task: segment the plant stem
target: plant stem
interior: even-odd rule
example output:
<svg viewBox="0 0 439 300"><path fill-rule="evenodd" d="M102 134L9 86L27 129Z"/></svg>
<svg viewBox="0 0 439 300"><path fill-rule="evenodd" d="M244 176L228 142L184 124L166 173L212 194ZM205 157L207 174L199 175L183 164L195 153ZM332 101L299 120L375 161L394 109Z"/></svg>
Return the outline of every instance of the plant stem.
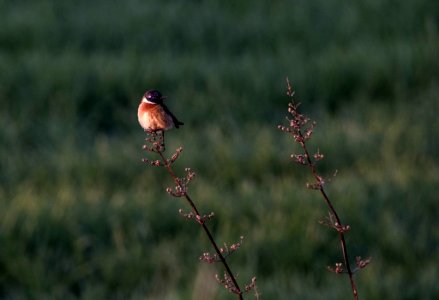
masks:
<svg viewBox="0 0 439 300"><path fill-rule="evenodd" d="M225 268L228 275L231 279L237 291L237 295L239 299L243 299L242 292L225 258L222 254L212 235L210 231L204 222L200 221L199 223L205 232L208 237L210 242L214 248L217 254ZM164 156L162 151L158 151L158 155L159 154L168 172L174 181L176 185L178 185L183 191L183 188L180 183L177 177L170 166L171 164ZM199 212L195 204L188 194L184 191L184 195L191 208L193 212L196 216L200 216Z"/></svg>
<svg viewBox="0 0 439 300"><path fill-rule="evenodd" d="M359 299L357 290L356 285L353 278L353 273L350 266L349 260L345 238L343 231L338 231L344 261L348 274L353 294L355 300ZM321 178L318 174L316 166L312 161L308 151L305 143L305 139L301 131L298 131L299 136L301 141L299 142L301 146L305 153L305 156L307 160L307 164L311 169L312 173L315 178L320 184ZM319 185L319 189L325 201L339 226L343 226L339 217L336 211L324 189L322 184Z"/></svg>

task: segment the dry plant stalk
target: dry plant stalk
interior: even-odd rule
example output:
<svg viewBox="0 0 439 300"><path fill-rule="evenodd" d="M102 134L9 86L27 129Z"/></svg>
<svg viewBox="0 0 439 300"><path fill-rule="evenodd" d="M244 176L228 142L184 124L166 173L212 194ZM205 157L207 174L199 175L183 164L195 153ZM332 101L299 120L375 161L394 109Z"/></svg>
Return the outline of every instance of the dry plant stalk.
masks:
<svg viewBox="0 0 439 300"><path fill-rule="evenodd" d="M177 160L183 149L180 146L170 158L166 158L164 154L165 149L164 140L164 135L163 131L146 131L147 136L146 140L147 144L142 147L145 151L159 154L160 160L150 160L145 157L142 161L152 166L164 167L172 178L175 184L174 188L169 187L165 190L171 195L180 198L184 198L191 208L191 212L185 212L180 208L179 214L188 220L193 220L200 225L215 250L214 254L205 251L198 259L210 263L221 262L225 269L224 276L216 275L216 280L230 292L237 295L238 299L243 299L243 294L252 290L256 299L259 299L259 294L256 285L256 277L252 278L250 283L241 288L236 280L237 276L233 274L226 260L227 257L240 248L244 239L241 235L240 241L229 246L225 242L223 247L218 246L206 224L210 220L215 216L213 212L202 215L199 211L194 202L188 193L188 189L189 183L195 178L195 173L189 168L184 169L186 173L185 177L177 177L172 168L173 163Z"/></svg>
<svg viewBox="0 0 439 300"><path fill-rule="evenodd" d="M335 263L335 267L328 267L328 270L337 274L347 274L349 278L353 296L355 300L359 299L357 287L353 278L353 274L359 270L367 266L370 262L371 258L363 259L360 256L356 257L356 267L352 268L350 264L345 237L345 233L350 230L350 226L342 223L333 205L324 188L326 181L318 172L317 167L317 163L325 157L318 151L311 156L307 144L311 137L317 123L306 116L298 112L299 103L295 103L293 99L294 93L287 77L287 95L292 99L288 105L288 109L291 119L287 117L288 126L278 125L278 128L284 132L292 135L294 140L300 145L303 153L293 153L291 156L294 161L299 164L309 168L315 180L313 183L307 183L307 188L320 191L323 198L329 209L329 215L324 221L320 221L320 224L329 226L337 231L340 242L344 263L340 262Z"/></svg>

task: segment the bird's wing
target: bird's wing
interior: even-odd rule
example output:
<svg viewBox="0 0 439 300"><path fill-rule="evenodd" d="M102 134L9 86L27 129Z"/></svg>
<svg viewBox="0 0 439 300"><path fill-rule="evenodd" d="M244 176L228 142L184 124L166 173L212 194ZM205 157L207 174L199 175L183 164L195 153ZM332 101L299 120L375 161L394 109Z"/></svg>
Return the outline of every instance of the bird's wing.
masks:
<svg viewBox="0 0 439 300"><path fill-rule="evenodd" d="M179 128L179 125L184 125L184 123L178 120L168 108L165 104L162 104L162 106L165 112L170 116L171 116L171 117L176 128Z"/></svg>

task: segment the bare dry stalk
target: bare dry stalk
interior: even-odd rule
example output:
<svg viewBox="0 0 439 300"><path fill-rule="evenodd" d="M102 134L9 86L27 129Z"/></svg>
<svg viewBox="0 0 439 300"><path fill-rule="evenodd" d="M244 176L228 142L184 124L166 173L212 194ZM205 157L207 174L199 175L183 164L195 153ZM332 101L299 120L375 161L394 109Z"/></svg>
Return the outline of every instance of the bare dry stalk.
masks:
<svg viewBox="0 0 439 300"><path fill-rule="evenodd" d="M176 176L172 168L172 164L176 161L182 151L181 147L177 149L175 153L170 158L166 158L164 154L165 149L163 132L146 131L148 136L146 139L147 145L143 145L143 149L149 152L157 153L160 157L160 160L151 161L146 158L143 159L143 162L148 163L152 166L164 167L175 183L174 189L169 187L165 190L174 197L180 197L184 198L191 208L191 212L186 213L180 208L179 213L186 219L194 219L201 227L215 250L214 255L206 252L200 256L200 260L210 263L221 262L225 269L225 272L223 276L216 275L216 280L230 292L236 295L238 299L243 299L243 294L253 289L256 299L260 299L257 291L256 282L256 277L252 278L251 282L242 289L237 282L236 277L231 270L225 258L240 248L243 241L243 236L240 241L229 246L225 242L223 247L219 247L215 241L212 234L205 223L214 217L214 212L206 215L201 215L195 203L188 193L188 186L196 174L189 168L185 168L186 176L182 178Z"/></svg>
<svg viewBox="0 0 439 300"><path fill-rule="evenodd" d="M278 128L284 132L292 135L294 139L301 147L303 153L297 154L292 154L291 156L295 162L309 168L315 180L315 183L307 183L307 187L315 190L319 190L329 210L329 215L326 220L319 222L322 224L331 227L337 231L340 243L344 263L337 262L334 267L327 267L331 271L338 274L344 273L348 274L353 296L355 300L359 300L358 291L353 276L355 272L369 264L371 259L369 258L362 260L360 256L356 257L356 269L351 268L345 237L345 233L350 230L350 226L343 224L324 188L326 181L318 172L317 167L317 163L325 157L318 151L311 156L306 143L311 137L314 129L316 125L316 121L311 121L308 117L298 112L299 103L295 103L292 99L287 108L292 118L287 118L290 126L285 126L279 125ZM294 93L287 77L287 95L293 99Z"/></svg>

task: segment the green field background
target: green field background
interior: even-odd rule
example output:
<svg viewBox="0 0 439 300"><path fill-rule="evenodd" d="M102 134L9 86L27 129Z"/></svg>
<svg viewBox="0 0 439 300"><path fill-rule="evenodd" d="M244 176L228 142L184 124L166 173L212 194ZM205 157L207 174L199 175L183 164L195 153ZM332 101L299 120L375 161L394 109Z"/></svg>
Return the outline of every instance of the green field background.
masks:
<svg viewBox="0 0 439 300"><path fill-rule="evenodd" d="M354 276L362 299L439 299L439 2L435 0L395 0L345 1L336 0L248 1L142 1L0 0L0 299L237 299L215 282L214 274L223 272L222 266L202 264L197 257L213 249L196 223L182 219L177 209L188 209L187 203L164 192L173 183L164 170L142 164L142 157L155 157L142 151L145 135L137 122L137 106L145 90L155 88L167 95L167 104L186 125L167 134L167 153L181 145L184 150L174 167L179 176L190 166L197 175L188 192L203 212L215 212L215 218L208 224L218 243L234 243L244 236L243 247L228 260L241 286L255 276L262 299L353 299L347 277L328 272L326 267L342 260L336 232L317 223L328 214L320 194L305 187L311 179L309 171L294 163L289 156L299 150L290 137L275 128L287 115L286 76L292 84L302 111L318 122L308 147L325 155L318 169L328 178L338 169L338 174L326 188L343 221L352 227L347 236L350 258L372 256L372 264Z"/></svg>

